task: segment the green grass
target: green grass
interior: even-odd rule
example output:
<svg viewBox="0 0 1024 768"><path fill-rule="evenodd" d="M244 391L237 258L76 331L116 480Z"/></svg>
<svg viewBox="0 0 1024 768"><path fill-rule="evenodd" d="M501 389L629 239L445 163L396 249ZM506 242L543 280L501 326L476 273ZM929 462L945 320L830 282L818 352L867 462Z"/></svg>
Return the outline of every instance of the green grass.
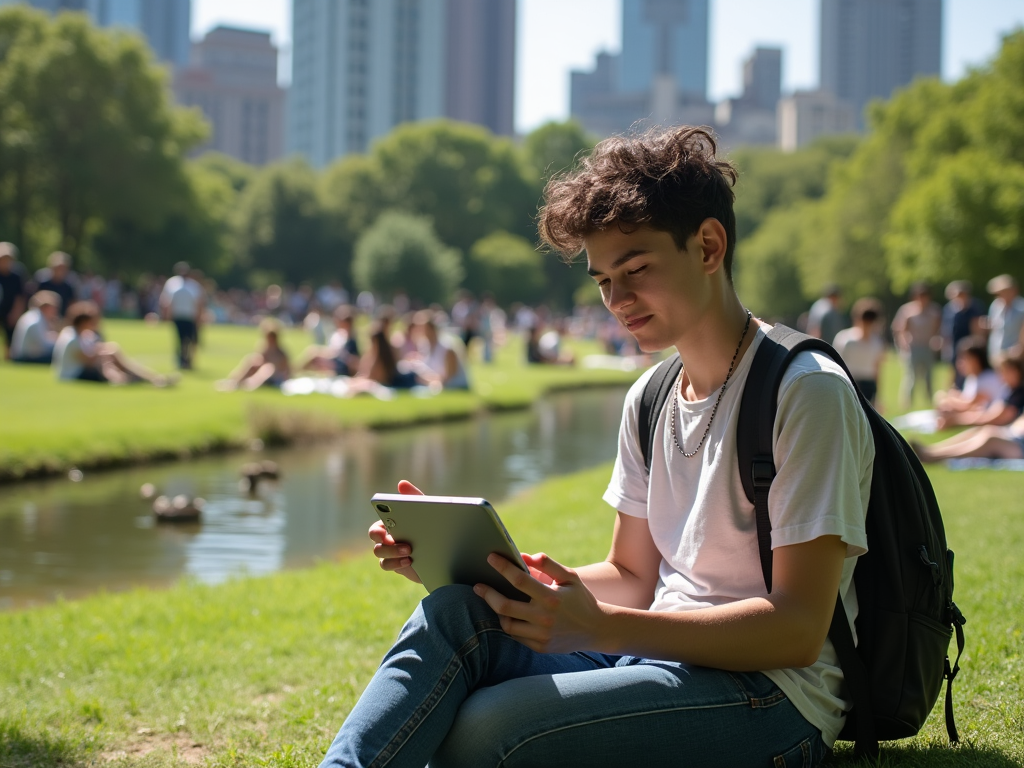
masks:
<svg viewBox="0 0 1024 768"><path fill-rule="evenodd" d="M215 326L205 329L196 371L187 373L176 387L160 391L149 386L112 387L56 381L47 367L0 364L0 388L4 402L4 415L0 422L0 480L64 471L73 466L92 467L192 454L220 448L241 446L248 438L318 434L354 427L380 427L464 417L485 408L495 409L525 407L551 389L631 382L637 374L545 366L527 366L523 361L522 340L512 337L493 365L471 364L472 392L445 392L435 397L419 398L404 394L387 403L366 396L342 401L322 395L289 398L270 388L250 393L218 393L212 383L223 377L254 347L259 335L253 328ZM155 326L129 321L107 321L104 334L144 364L164 373L172 370L172 330L167 325ZM282 343L295 356L308 344L308 335L295 329L286 331ZM594 343L575 344L579 355L598 351Z"/></svg>
<svg viewBox="0 0 1024 768"><path fill-rule="evenodd" d="M104 595L0 616L0 765L13 768L48 765L79 766L111 760L114 765L174 766L197 760L211 766L305 766L316 764L422 591L420 587L380 572L371 555L262 578L240 579L214 588L186 582L168 590ZM1008 472L952 472L939 468L931 472L944 513L950 545L957 553L957 601L968 618L967 647L955 688L957 716L963 742L959 749L947 748L941 701L919 737L885 747L882 765L997 768L1024 765L1024 623L1024 516L1008 514L1019 507L1020 477ZM614 512L599 500L611 467L606 466L549 482L501 506L502 516L525 551L543 550L566 563L579 564L605 556ZM841 744L835 763L853 766L850 748Z"/></svg>

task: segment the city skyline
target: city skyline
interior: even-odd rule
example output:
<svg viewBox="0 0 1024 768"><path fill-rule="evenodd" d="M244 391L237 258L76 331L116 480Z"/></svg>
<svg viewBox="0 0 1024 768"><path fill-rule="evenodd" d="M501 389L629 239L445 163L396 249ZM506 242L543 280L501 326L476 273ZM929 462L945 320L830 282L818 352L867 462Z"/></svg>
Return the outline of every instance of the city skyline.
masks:
<svg viewBox="0 0 1024 768"><path fill-rule="evenodd" d="M565 119L569 113L569 71L592 68L597 51L621 51L621 0L520 0L517 25L516 130L523 133L550 119ZM818 0L781 0L771 4L758 0L711 0L708 96L713 102L742 93L742 65L757 46L778 46L784 49L783 91L818 87ZM953 81L963 75L969 66L982 65L996 53L1000 36L1024 24L1024 4L1016 0L946 0L943 24L942 78ZM193 0L193 39L221 23L271 31L275 44L282 48L282 82L288 83L290 58L290 0ZM784 2L787 14L779 14L777 8Z"/></svg>

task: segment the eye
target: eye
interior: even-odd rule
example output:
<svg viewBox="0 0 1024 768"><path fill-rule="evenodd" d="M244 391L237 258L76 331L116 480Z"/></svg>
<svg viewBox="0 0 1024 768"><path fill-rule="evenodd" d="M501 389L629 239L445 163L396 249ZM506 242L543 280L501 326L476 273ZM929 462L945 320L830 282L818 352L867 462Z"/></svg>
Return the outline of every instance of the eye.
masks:
<svg viewBox="0 0 1024 768"><path fill-rule="evenodd" d="M631 276L636 275L644 271L647 267L647 265L643 265L631 270L627 271L627 275Z"/></svg>

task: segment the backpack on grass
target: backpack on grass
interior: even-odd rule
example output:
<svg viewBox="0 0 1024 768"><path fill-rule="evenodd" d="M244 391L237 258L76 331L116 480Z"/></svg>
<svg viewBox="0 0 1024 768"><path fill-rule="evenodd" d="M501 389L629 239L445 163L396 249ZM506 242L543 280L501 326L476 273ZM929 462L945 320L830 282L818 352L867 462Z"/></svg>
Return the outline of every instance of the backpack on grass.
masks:
<svg viewBox="0 0 1024 768"><path fill-rule="evenodd" d="M836 651L853 704L839 738L856 742L856 754L877 756L878 742L915 736L928 717L946 679L945 718L950 743L959 743L953 715L952 684L964 646L964 618L953 601L953 552L947 548L940 512L929 480L915 454L900 434L875 411L854 384L873 433L875 455L866 523L868 552L858 559L853 576L860 610L855 622L859 641L856 647L839 595L828 634ZM801 351L816 351L833 359L854 380L839 354L827 343L777 324L758 347L743 391L737 429L740 476L748 499L754 504L760 559L766 590L771 593L772 555L768 495L775 473L772 438L781 379L791 360ZM677 354L661 363L642 393L638 420L640 445L649 471L655 427L665 402L671 396L682 365ZM951 666L948 655L949 641L955 630L958 654Z"/></svg>

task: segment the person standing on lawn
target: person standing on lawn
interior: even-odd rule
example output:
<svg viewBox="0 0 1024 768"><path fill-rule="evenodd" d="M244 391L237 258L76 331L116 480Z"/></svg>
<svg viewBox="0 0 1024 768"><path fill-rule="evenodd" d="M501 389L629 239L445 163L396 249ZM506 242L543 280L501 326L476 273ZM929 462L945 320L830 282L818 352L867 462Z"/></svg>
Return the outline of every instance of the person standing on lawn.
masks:
<svg viewBox="0 0 1024 768"><path fill-rule="evenodd" d="M200 324L205 307L205 293L200 283L191 276L192 270L187 262L181 261L174 265L175 275L167 280L160 295L159 303L161 314L164 320L174 322L178 341L178 365L181 370L192 370L195 349L198 345Z"/></svg>
<svg viewBox="0 0 1024 768"><path fill-rule="evenodd" d="M18 321L25 309L25 281L17 262L18 249L11 242L0 242L0 328L3 334L5 346L5 359L10 359L14 333Z"/></svg>
<svg viewBox="0 0 1024 768"><path fill-rule="evenodd" d="M804 352L788 368L779 393L774 452L778 473L771 492L774 591L768 594L762 577L753 510L742 489L735 440L740 398L753 356L769 327L744 308L732 285L735 169L716 157L716 142L705 129L684 127L661 133L604 140L572 173L549 181L540 218L542 239L568 257L585 249L589 268L607 307L647 353L675 346L684 367L656 424L650 472L644 466L637 425L640 397L653 371L641 377L626 396L616 461L604 499L617 510L607 560L569 569L544 554L524 555L529 575L492 554L490 564L532 599L512 602L484 585L442 587L422 600L327 751L324 766L526 766L624 766L641 760L652 765L816 766L828 755L850 705L827 629L840 593L852 625L858 606L851 579L856 558L866 551L865 520L874 450L870 429L851 383L832 360ZM377 524L369 532L382 568L416 581L416 553ZM399 492L419 492L404 480Z"/></svg>

